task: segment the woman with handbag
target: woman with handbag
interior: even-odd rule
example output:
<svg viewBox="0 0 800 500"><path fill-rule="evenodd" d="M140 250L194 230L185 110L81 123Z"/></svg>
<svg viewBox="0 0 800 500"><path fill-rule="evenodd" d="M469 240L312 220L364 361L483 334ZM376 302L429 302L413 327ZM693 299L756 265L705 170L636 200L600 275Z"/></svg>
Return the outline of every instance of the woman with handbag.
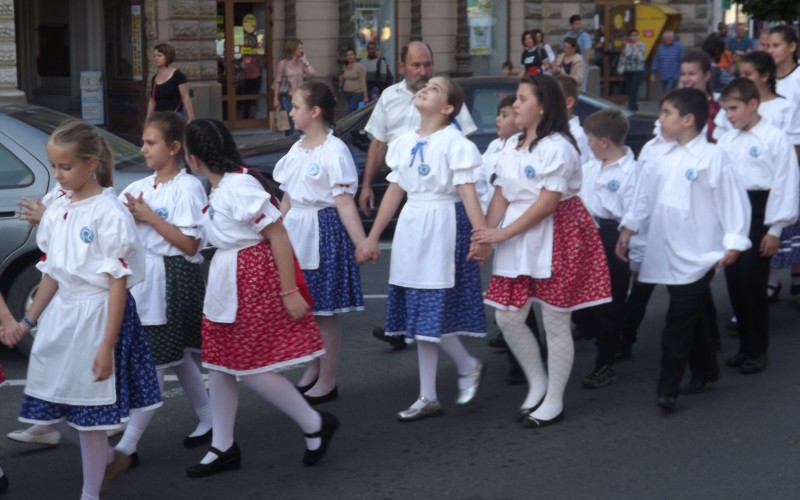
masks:
<svg viewBox="0 0 800 500"><path fill-rule="evenodd" d="M177 113L189 123L194 119L194 112L191 100L190 91L187 77L178 69L170 67L176 56L175 48L168 44L162 43L154 46L154 56L157 72L152 79L147 114L148 118L155 111L173 111Z"/></svg>
<svg viewBox="0 0 800 500"><path fill-rule="evenodd" d="M292 97L302 83L305 77L315 76L316 72L307 59L304 53L302 41L296 38L290 38L285 41L284 52L284 58L278 63L276 80L273 85L274 95L273 105L276 110L281 109L288 113L292 108ZM293 120L289 116L289 129L285 131L286 136L292 136L295 131Z"/></svg>
<svg viewBox="0 0 800 500"><path fill-rule="evenodd" d="M624 76L625 91L627 92L629 99L628 107L632 111L638 110L638 105L637 101L639 90L644 74L644 63L646 48L644 43L639 40L639 35L638 31L634 29L628 33L628 37L618 63L618 72Z"/></svg>

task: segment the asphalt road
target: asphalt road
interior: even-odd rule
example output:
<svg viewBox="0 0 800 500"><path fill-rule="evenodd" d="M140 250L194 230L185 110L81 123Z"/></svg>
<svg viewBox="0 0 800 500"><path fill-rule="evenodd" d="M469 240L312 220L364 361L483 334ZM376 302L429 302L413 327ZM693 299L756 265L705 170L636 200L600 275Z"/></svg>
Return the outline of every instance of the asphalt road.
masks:
<svg viewBox="0 0 800 500"><path fill-rule="evenodd" d="M595 347L587 340L576 342L576 362L566 396L566 420L541 430L524 429L510 418L524 397L525 386L506 386L507 358L478 339L466 339L469 350L486 361L489 369L476 402L469 407L455 407L456 375L452 362L442 357L439 373L439 394L446 416L413 423L397 423L395 413L411 404L418 393L416 349L394 350L370 336L371 329L383 321L389 251L385 251L380 264L364 268L364 292L368 295L366 312L342 316L344 335L338 400L323 406L340 417L342 425L324 461L312 468L301 465L304 443L301 433L290 420L242 386L236 433L243 454L242 469L203 479L188 479L183 471L202 457L204 449L183 450L181 440L196 423L177 382L168 382L164 402L139 446L141 465L113 482L107 499L388 499L654 499L800 498L800 440L797 361L800 356L797 301L786 296L772 309L773 333L768 370L748 377L723 367L722 379L700 395L680 397L676 413L665 415L654 405L661 328L666 304L666 289L657 288L632 359L617 364L619 383L601 390L581 389L579 380L592 369ZM68 444L46 449L0 439L0 464L12 481L8 499L46 499L79 498L81 486L80 451ZM16 419L23 386L13 385L0 388L0 433L23 427ZM730 311L721 274L713 282L724 340L720 362L736 351L736 342L723 327ZM25 358L3 347L0 358L9 379L17 383L25 378ZM286 375L296 381L300 370L291 370Z"/></svg>

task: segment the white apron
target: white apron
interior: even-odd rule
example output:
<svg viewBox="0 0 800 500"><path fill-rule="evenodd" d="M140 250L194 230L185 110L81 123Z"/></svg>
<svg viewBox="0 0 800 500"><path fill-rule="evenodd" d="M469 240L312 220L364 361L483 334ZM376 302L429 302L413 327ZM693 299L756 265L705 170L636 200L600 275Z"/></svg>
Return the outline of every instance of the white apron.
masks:
<svg viewBox="0 0 800 500"><path fill-rule="evenodd" d="M166 277L164 257L147 251L145 262L146 274L146 280L131 288L130 291L136 303L137 309L142 325L149 326L167 324L166 305Z"/></svg>
<svg viewBox="0 0 800 500"><path fill-rule="evenodd" d="M291 207L284 218L283 223L289 236L294 252L298 260L301 270L315 270L319 268L320 254L319 248L320 236L318 212L328 207L304 205L292 202Z"/></svg>
<svg viewBox="0 0 800 500"><path fill-rule="evenodd" d="M520 276L528 276L538 279L546 279L551 277L552 269L553 234L553 213L539 223L526 231L496 246L493 264L493 275L514 278ZM510 203L500 227L506 227L518 219L532 204L529 199Z"/></svg>

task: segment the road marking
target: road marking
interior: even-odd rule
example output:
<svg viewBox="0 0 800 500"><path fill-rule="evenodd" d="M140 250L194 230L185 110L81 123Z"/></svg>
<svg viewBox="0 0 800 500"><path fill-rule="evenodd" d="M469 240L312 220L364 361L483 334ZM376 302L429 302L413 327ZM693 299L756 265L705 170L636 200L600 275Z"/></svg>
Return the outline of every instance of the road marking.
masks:
<svg viewBox="0 0 800 500"><path fill-rule="evenodd" d="M362 296L365 299L384 299L388 298L388 294L366 294Z"/></svg>

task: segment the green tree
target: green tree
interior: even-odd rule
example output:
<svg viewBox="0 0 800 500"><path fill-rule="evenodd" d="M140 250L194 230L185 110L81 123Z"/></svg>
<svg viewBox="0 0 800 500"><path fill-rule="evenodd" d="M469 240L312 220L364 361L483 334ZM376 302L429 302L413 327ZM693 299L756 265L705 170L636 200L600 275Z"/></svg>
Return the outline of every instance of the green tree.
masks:
<svg viewBox="0 0 800 500"><path fill-rule="evenodd" d="M774 21L782 21L792 22L800 17L800 3L796 0L732 0L741 6L742 11L756 19Z"/></svg>

